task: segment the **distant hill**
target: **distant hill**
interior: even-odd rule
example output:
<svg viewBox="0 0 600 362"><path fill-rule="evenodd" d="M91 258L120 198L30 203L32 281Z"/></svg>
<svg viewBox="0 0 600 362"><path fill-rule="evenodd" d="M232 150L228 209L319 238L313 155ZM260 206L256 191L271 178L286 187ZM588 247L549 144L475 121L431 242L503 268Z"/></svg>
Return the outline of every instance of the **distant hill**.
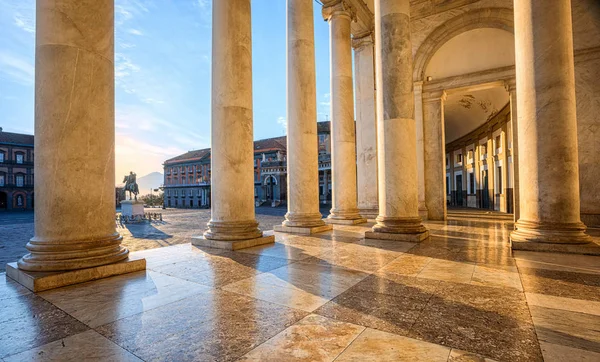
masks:
<svg viewBox="0 0 600 362"><path fill-rule="evenodd" d="M155 189L159 187L164 182L164 178L162 173L158 172L153 172L149 174L141 177L137 176L137 181L141 195L145 195L150 193L150 188Z"/></svg>

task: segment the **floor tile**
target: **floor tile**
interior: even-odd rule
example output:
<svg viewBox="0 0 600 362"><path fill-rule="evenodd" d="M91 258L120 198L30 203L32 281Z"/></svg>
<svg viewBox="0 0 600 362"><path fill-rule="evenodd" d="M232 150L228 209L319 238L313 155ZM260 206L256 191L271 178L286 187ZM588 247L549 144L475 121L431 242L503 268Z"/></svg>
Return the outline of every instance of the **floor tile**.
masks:
<svg viewBox="0 0 600 362"><path fill-rule="evenodd" d="M475 268L475 264L443 260L438 259L434 259L426 265L423 269L416 277L460 283L470 283Z"/></svg>
<svg viewBox="0 0 600 362"><path fill-rule="evenodd" d="M518 266L525 268L532 268L562 271L567 271L583 273L600 274L600 257L596 256L591 256L571 254L566 254L542 252L516 251L514 253L514 257Z"/></svg>
<svg viewBox="0 0 600 362"><path fill-rule="evenodd" d="M448 359L450 352L449 348L393 334L368 328L336 359L336 362L350 362L354 361L358 362L369 361L422 361L433 362L437 361L444 362Z"/></svg>
<svg viewBox="0 0 600 362"><path fill-rule="evenodd" d="M537 306L547 308L576 312L598 316L600 316L600 302L591 301L560 297L549 295L533 293L525 293L527 300L529 306Z"/></svg>
<svg viewBox="0 0 600 362"><path fill-rule="evenodd" d="M367 274L351 270L320 265L316 265L295 263L225 286L224 289L230 291L301 310L311 312L346 290L367 276Z"/></svg>
<svg viewBox="0 0 600 362"><path fill-rule="evenodd" d="M314 312L316 314L342 321L389 332L403 335L407 335L427 302L420 299L388 294L382 294L376 293L371 290L366 290L354 287L346 292L335 298Z"/></svg>
<svg viewBox="0 0 600 362"><path fill-rule="evenodd" d="M521 361L540 360L541 357L535 332L523 293L509 288L495 288L457 283L441 282L435 294L429 301L410 330L410 337L421 339L431 342L475 353L499 360Z"/></svg>
<svg viewBox="0 0 600 362"><path fill-rule="evenodd" d="M495 362L495 360L488 358L482 356L477 354L455 349L452 349L449 357L447 362Z"/></svg>
<svg viewBox="0 0 600 362"><path fill-rule="evenodd" d="M7 277L5 273L0 273L0 300L9 299L19 297L23 295L29 294L33 293L31 291L9 278Z"/></svg>
<svg viewBox="0 0 600 362"><path fill-rule="evenodd" d="M390 295L414 300L421 303L426 303L430 298L434 296L439 286L440 282L436 280L423 279L395 274L390 274L382 272L378 272L377 274L369 276L355 286L354 289L373 293Z"/></svg>
<svg viewBox="0 0 600 362"><path fill-rule="evenodd" d="M382 272L410 276L416 276L434 259L430 257L408 254L404 254L387 265L381 269Z"/></svg>
<svg viewBox="0 0 600 362"><path fill-rule="evenodd" d="M89 328L42 298L31 293L17 297L0 300L0 358L21 352L88 330Z"/></svg>
<svg viewBox="0 0 600 362"><path fill-rule="evenodd" d="M187 360L212 360L231 361L240 357L293 324L308 314L303 312L266 302L224 291L216 290L184 299L177 302L122 319L96 329L103 335L145 360L157 359L174 361Z"/></svg>
<svg viewBox="0 0 600 362"><path fill-rule="evenodd" d="M116 277L53 290L38 294L84 323L92 327L96 327L141 312L182 299L191 295L208 292L211 288L151 271L133 273Z"/></svg>
<svg viewBox="0 0 600 362"><path fill-rule="evenodd" d="M239 361L271 361L275 362L284 361L332 361L366 328L359 326L337 321L313 314L306 317L250 352Z"/></svg>
<svg viewBox="0 0 600 362"><path fill-rule="evenodd" d="M540 341L572 347L600 353L600 316L536 306L530 306L531 315L535 326L538 338Z"/></svg>
<svg viewBox="0 0 600 362"><path fill-rule="evenodd" d="M600 361L600 353L565 346L557 344L548 343L542 341L540 344L543 356L545 362L563 362L567 361L572 362L589 362Z"/></svg>
<svg viewBox="0 0 600 362"><path fill-rule="evenodd" d="M357 270L369 273L377 271L397 258L402 254L398 252L369 248L362 245L354 245L350 244L340 247L328 249L316 257L312 257L301 261L301 263L307 263L336 266Z"/></svg>
<svg viewBox="0 0 600 362"><path fill-rule="evenodd" d="M218 254L225 251L221 249L201 248L194 246L189 243L165 247L133 252L132 255L143 257L146 259L147 267L149 269L163 265L179 262L196 258L204 258L210 255Z"/></svg>
<svg viewBox="0 0 600 362"><path fill-rule="evenodd" d="M259 255L255 255L237 252L228 252L217 255L213 255L207 258L190 260L172 264L164 265L154 268L155 271L208 286L218 288L256 275L260 273L278 268L289 263L289 260L285 259Z"/></svg>
<svg viewBox="0 0 600 362"><path fill-rule="evenodd" d="M569 271L531 268L525 267L519 267L519 271L525 292L550 295L562 297L600 302L600 274L577 273Z"/></svg>
<svg viewBox="0 0 600 362"><path fill-rule="evenodd" d="M21 353L5 358L4 362L47 361L60 361L67 362L71 361L75 362L92 360L107 361L126 361L130 362L141 361L140 359L99 334L96 331L90 330L85 332L73 335Z"/></svg>
<svg viewBox="0 0 600 362"><path fill-rule="evenodd" d="M301 260L318 255L323 252L323 248L315 246L311 246L299 244L285 244L278 242L270 244L239 250L240 253L245 253L286 259L291 260Z"/></svg>
<svg viewBox="0 0 600 362"><path fill-rule="evenodd" d="M490 267L482 265L476 265L472 277L471 284L493 287L508 288L513 288L521 291L523 290L519 274L516 267L505 267L507 268Z"/></svg>

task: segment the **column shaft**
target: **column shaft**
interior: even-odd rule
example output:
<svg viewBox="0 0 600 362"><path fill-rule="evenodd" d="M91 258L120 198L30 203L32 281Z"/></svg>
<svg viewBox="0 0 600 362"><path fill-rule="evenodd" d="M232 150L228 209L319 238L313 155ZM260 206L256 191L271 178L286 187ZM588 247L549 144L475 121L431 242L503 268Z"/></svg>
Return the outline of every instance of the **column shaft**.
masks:
<svg viewBox="0 0 600 362"><path fill-rule="evenodd" d="M451 191L446 189L446 163L444 121L444 113L443 104L445 95L442 91L437 93L429 93L423 95L423 121L424 167L425 200L428 213L428 219L433 220L442 221L446 220L447 215L446 194ZM453 184L453 175L451 171L449 183ZM453 164L452 155L450 155L449 160L451 168Z"/></svg>
<svg viewBox="0 0 600 362"><path fill-rule="evenodd" d="M580 244L591 240L585 233L585 226L580 220L579 181L575 87L571 7L571 1L515 0L515 31L518 120L520 199L520 217L511 236L513 249L530 248L532 243Z"/></svg>
<svg viewBox="0 0 600 362"><path fill-rule="evenodd" d="M30 271L63 271L93 267L113 263L127 258L129 251L120 245L121 239L115 228L115 213L114 184L115 180L114 131L114 6L112 1L99 2L91 0L38 0L36 21L35 134L35 186L36 196L35 235L26 246L30 253L17 262L19 269Z"/></svg>
<svg viewBox="0 0 600 362"><path fill-rule="evenodd" d="M352 44L354 49L355 59L355 83L357 120L356 118L357 164L358 204L359 212L362 217L374 219L378 214L377 155L377 135L374 66L374 51L373 34L369 33L359 38L355 37Z"/></svg>
<svg viewBox="0 0 600 362"><path fill-rule="evenodd" d="M366 237L416 241L420 241L428 237L428 231L422 224L418 212L418 202L416 128L414 117L414 99L412 73L412 50L410 36L410 0L375 0L376 42L376 58L378 115L378 126L379 215L372 233L366 232Z"/></svg>
<svg viewBox="0 0 600 362"><path fill-rule="evenodd" d="M332 207L327 222L332 223L355 223L367 221L360 217L357 206L356 144L355 131L352 63L351 34L352 10L345 1L341 1L323 9L323 16L330 22L331 66L331 140L332 179L333 189Z"/></svg>
<svg viewBox="0 0 600 362"><path fill-rule="evenodd" d="M418 182L418 194L419 214L422 219L428 219L428 213L426 205L425 188L425 179L424 156L424 137L423 130L424 132L423 117L423 96L422 94L423 82L414 82L415 112L416 131L417 139L417 160Z"/></svg>
<svg viewBox="0 0 600 362"><path fill-rule="evenodd" d="M254 199L253 134L252 86L251 0L220 0L213 3L212 96L211 145L211 219L208 224L208 229L204 234L205 239L223 241L235 241L261 238L262 234L255 218ZM218 246L226 245L226 243L206 243L197 238L195 244Z"/></svg>
<svg viewBox="0 0 600 362"><path fill-rule="evenodd" d="M288 126L287 145L288 159L287 157L288 209L283 227L295 227L310 228L325 225L319 210L319 194L318 147L316 115L316 81L314 39L313 0L287 0L287 122Z"/></svg>
<svg viewBox="0 0 600 362"><path fill-rule="evenodd" d="M517 101L516 84L514 80L506 83L506 88L510 95L511 121L512 148L511 153L513 169L512 175L513 197L513 207L514 221L516 222L520 219L519 194L519 172L518 149L518 120Z"/></svg>

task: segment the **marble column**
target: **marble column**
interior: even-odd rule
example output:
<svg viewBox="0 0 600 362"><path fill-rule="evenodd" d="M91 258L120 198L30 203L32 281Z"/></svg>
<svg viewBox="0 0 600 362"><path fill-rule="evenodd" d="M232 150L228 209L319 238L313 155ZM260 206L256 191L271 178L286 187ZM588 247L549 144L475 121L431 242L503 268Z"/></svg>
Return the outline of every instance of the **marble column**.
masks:
<svg viewBox="0 0 600 362"><path fill-rule="evenodd" d="M122 238L116 230L114 187L115 180L114 85L114 6L112 1L100 2L89 0L38 0L36 18L35 137L36 156L34 161L36 201L35 234L26 246L29 253L16 263L7 265L7 275L35 291L48 289L132 271L145 269L145 260L128 261L128 250L121 245Z"/></svg>
<svg viewBox="0 0 600 362"><path fill-rule="evenodd" d="M414 119L414 106L412 52L410 36L410 0L375 0L376 44L376 68L378 111L378 126L379 215L372 230L365 233L365 238L370 238L418 242L428 238L429 232L422 223L418 213L418 187L417 168L416 123Z"/></svg>
<svg viewBox="0 0 600 362"><path fill-rule="evenodd" d="M447 217L446 193L450 191L446 189L446 168L445 161L446 157L445 148L444 115L444 102L446 95L442 90L438 92L429 92L423 94L423 126L425 199L429 220L444 221ZM451 167L453 164L452 155L450 155L449 160ZM450 175L450 183L454 182L452 172Z"/></svg>
<svg viewBox="0 0 600 362"><path fill-rule="evenodd" d="M263 237L255 217L254 192L254 171L252 82L251 0L220 0L213 2L213 12L212 87L211 154L211 219L208 224L208 229L202 237L193 237L192 244L233 250L268 243L274 242L274 236Z"/></svg>
<svg viewBox="0 0 600 362"><path fill-rule="evenodd" d="M423 219L428 219L428 212L425 199L425 180L424 157L424 148L423 125L423 96L422 92L423 86L423 82L415 82L413 86L414 92L416 132L417 138L417 160L418 182L418 200L419 216Z"/></svg>
<svg viewBox="0 0 600 362"><path fill-rule="evenodd" d="M373 219L378 216L377 154L376 113L374 65L374 51L373 34L370 32L359 37L355 36L352 42L355 58L355 83L356 113L357 170L358 206L360 215L365 218Z"/></svg>
<svg viewBox="0 0 600 362"><path fill-rule="evenodd" d="M505 83L505 89L509 92L510 98L511 122L512 148L511 153L513 168L512 176L513 194L513 207L514 221L517 222L520 216L519 199L519 181L518 142L518 122L517 103L516 80L512 80Z"/></svg>
<svg viewBox="0 0 600 362"><path fill-rule="evenodd" d="M587 227L580 221L579 178L575 87L571 1L560 1L515 0L515 34L519 153L520 205L520 216L511 235L512 249L562 251L574 245L573 252L577 252L577 244L589 244L591 239L585 232Z"/></svg>
<svg viewBox="0 0 600 362"><path fill-rule="evenodd" d="M359 214L357 203L356 143L355 132L351 36L351 24L355 15L352 9L345 0L328 2L323 8L323 17L330 23L331 69L331 150L333 195L332 196L332 208L326 222L333 224L354 224L366 222Z"/></svg>
<svg viewBox="0 0 600 362"><path fill-rule="evenodd" d="M287 0L287 153L288 211L281 226L274 226L275 231L308 234L332 229L331 225L326 225L319 210L319 186L316 93L316 80L314 38L313 5L313 0Z"/></svg>

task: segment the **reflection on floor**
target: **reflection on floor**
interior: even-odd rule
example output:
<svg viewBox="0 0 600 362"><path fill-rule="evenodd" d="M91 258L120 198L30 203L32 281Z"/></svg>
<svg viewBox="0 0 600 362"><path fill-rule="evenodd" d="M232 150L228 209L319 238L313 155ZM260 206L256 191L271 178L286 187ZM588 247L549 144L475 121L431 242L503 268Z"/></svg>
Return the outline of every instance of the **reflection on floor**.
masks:
<svg viewBox="0 0 600 362"><path fill-rule="evenodd" d="M380 360L403 361L600 361L600 257L521 252L511 255L508 245L509 222L505 220L470 219L460 218L444 223L428 223L432 237L421 244L365 240L361 236L369 226L336 226L336 230L310 237L276 234L276 244L233 252L196 247L186 244L135 253L148 259L148 271L131 274L36 294L31 293L0 274L0 357L1 361L44 360L162 360L333 361L363 361Z"/></svg>

